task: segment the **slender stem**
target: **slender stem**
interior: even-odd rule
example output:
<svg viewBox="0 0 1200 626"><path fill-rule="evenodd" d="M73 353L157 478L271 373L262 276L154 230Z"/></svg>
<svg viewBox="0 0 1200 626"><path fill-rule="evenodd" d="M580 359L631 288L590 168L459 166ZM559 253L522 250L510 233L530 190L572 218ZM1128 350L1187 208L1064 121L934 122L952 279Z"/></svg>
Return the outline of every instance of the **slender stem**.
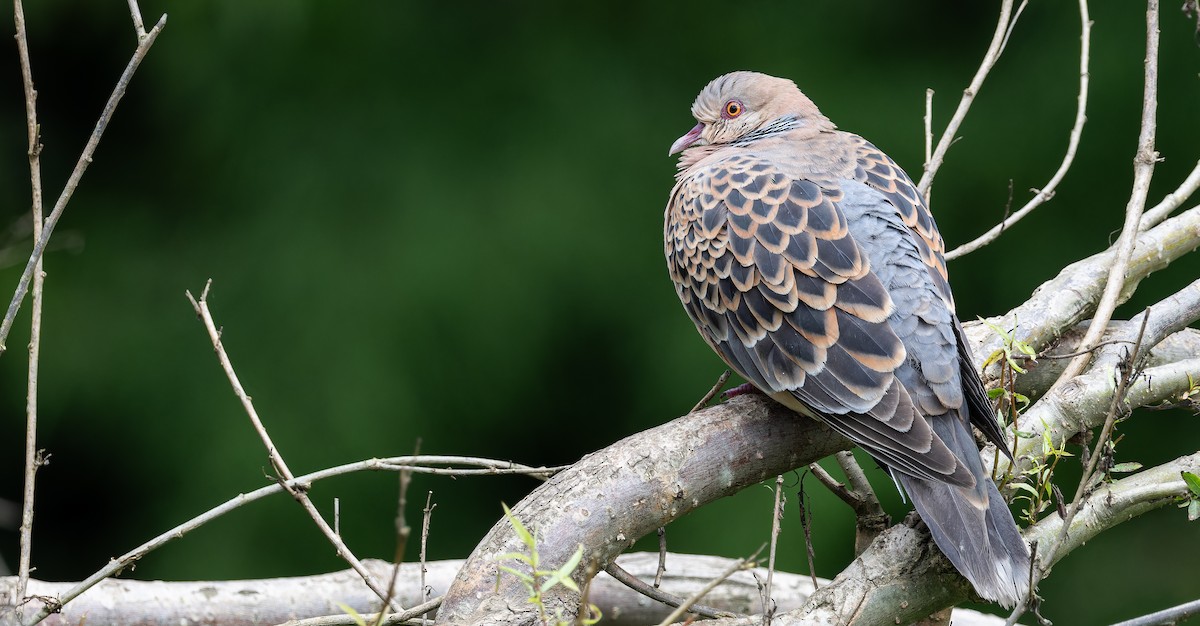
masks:
<svg viewBox="0 0 1200 626"><path fill-rule="evenodd" d="M1090 41L1091 25L1087 0L1079 0L1079 8L1081 23L1081 41L1079 67L1079 86L1076 115L1069 136L1067 150L1057 170L1048 182L1021 208L1010 215L979 237L946 253L944 258L951 260L968 254L996 240L1007 229L1054 196L1056 188L1063 179L1072 165L1077 152L1086 118L1089 87Z"/></svg>
<svg viewBox="0 0 1200 626"><path fill-rule="evenodd" d="M267 450L270 461L287 491L301 506L336 550L337 555L344 560L362 577L364 582L386 605L390 605L398 612L403 610L353 553L340 536L322 516L308 496L304 487L291 484L294 476L270 436L258 415L250 397L245 391L224 348L220 335L207 304L207 297L211 287L210 279L198 300L189 291L187 295L207 331L221 366L243 408Z"/></svg>
<svg viewBox="0 0 1200 626"><path fill-rule="evenodd" d="M301 476L286 482L276 482L245 494L240 494L197 516L164 532L121 556L110 560L108 564L52 601L48 601L38 614L23 622L23 626L32 626L97 584L135 563L153 551L240 507L278 493L286 493L291 489L305 488L321 480L363 471L397 471L403 467L410 467L415 471L420 468L419 463L441 463L446 457L420 456L409 456L383 459L368 459L329 468ZM472 461L470 457L459 457L459 463L466 465L482 465L501 464L505 462L486 459ZM410 612L419 608L415 606Z"/></svg>
<svg viewBox="0 0 1200 626"><path fill-rule="evenodd" d="M603 570L611 577L632 590L651 599L671 607L679 607L684 603L685 599L645 583L618 565L614 560ZM687 611L711 619L737 616L732 613L693 602Z"/></svg>
<svg viewBox="0 0 1200 626"><path fill-rule="evenodd" d="M982 85L991 69L1001 54L1004 42L1015 24L1015 19L1011 19L1013 4L1013 0L1002 0L996 29L983 59L969 86L964 92L959 104L926 165L925 170L918 184L918 192L928 200L930 191L934 177L944 161L945 156Z"/></svg>
<svg viewBox="0 0 1200 626"><path fill-rule="evenodd" d="M1200 598L1174 607L1117 623L1112 626L1154 626L1166 624L1175 624L1189 617L1200 614Z"/></svg>
<svg viewBox="0 0 1200 626"><path fill-rule="evenodd" d="M135 32L139 40L147 34L145 30L143 21L140 9L136 0L128 0L132 20L135 30Z"/></svg>
<svg viewBox="0 0 1200 626"><path fill-rule="evenodd" d="M1142 116L1138 147L1134 160L1134 178L1133 189L1127 205L1124 225L1116 247L1116 252L1107 279L1106 285L1089 327L1079 345L1080 351L1090 350L1100 339L1117 305L1126 280L1125 273L1130 263L1158 154L1155 150L1159 29L1158 18L1159 9L1157 0L1149 0L1147 12L1145 73ZM1072 360L1054 386L1060 385L1081 373L1089 362L1090 355L1084 354Z"/></svg>
<svg viewBox="0 0 1200 626"><path fill-rule="evenodd" d="M3 319L0 323L0 355L6 350L5 344L16 315L29 290L33 277L53 231L87 168L119 102L126 92L133 75L159 34L165 26L167 16L164 14L150 31L140 39L138 46L105 105L96 125L54 207L45 221L41 236L36 240L34 248Z"/></svg>
<svg viewBox="0 0 1200 626"><path fill-rule="evenodd" d="M18 581L12 597L13 604L17 606L25 595L31 570L31 559L35 485L36 473L43 460L37 449L37 420L38 380L44 272L40 258L34 269L32 288L31 323L28 362L24 480L19 546ZM31 204L33 236L35 241L41 237L43 220L43 196L40 171L40 137L36 106L36 90L34 89L22 0L14 0L14 17L20 66L25 97L29 164L32 200Z"/></svg>
<svg viewBox="0 0 1200 626"><path fill-rule="evenodd" d="M666 626L675 622L697 601L734 573L745 568L756 558L761 549L747 559L739 559L706 585L684 601L669 615L660 622L658 626Z"/></svg>
<svg viewBox="0 0 1200 626"><path fill-rule="evenodd" d="M764 591L766 605L763 611L763 625L768 626L775 611L775 603L772 595L772 591L775 568L776 549L783 513L783 489L784 475L778 475L775 482L774 497L772 512L772 524L769 549L767 577Z"/></svg>
<svg viewBox="0 0 1200 626"><path fill-rule="evenodd" d="M1160 223L1200 188L1200 160L1182 184L1173 192L1164 197L1157 205L1144 213L1138 230L1144 232Z"/></svg>

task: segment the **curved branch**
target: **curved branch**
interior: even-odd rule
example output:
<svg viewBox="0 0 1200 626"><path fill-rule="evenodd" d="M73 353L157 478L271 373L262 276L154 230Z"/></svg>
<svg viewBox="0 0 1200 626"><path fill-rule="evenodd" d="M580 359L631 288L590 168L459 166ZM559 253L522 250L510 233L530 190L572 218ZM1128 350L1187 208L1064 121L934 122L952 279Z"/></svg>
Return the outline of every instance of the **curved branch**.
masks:
<svg viewBox="0 0 1200 626"><path fill-rule="evenodd" d="M1079 72L1079 90L1077 98L1077 112L1069 135L1067 150L1057 170L1046 184L1021 208L975 239L945 253L945 260L951 260L964 256L996 240L1007 229L1041 205L1053 198L1057 187L1071 167L1078 148L1085 122L1088 97L1091 23L1087 0L1079 0L1079 8L1081 24L1081 37Z"/></svg>
<svg viewBox="0 0 1200 626"><path fill-rule="evenodd" d="M883 624L910 623L941 609L969 598L969 586L932 544L928 535L902 524L887 530L853 563L829 584L815 592L803 608L774 616L773 626L798 626L817 623L858 624ZM1162 506L1185 494L1187 487L1179 475L1180 471L1200 472L1200 451L1100 488L1081 506L1062 545L1055 555L1045 555L1046 563L1053 563L1102 532L1155 508ZM1026 539L1044 542L1057 535L1062 524L1056 512L1024 532ZM705 623L710 626L757 626L762 621L753 617L734 620L716 620Z"/></svg>
<svg viewBox="0 0 1200 626"><path fill-rule="evenodd" d="M625 439L585 458L540 486L511 510L526 527L538 531L540 561L553 569L566 561L581 543L584 547L584 561L602 568L641 537L707 503L850 446L848 441L813 420L802 418L758 394L748 394ZM529 623L533 616L526 591L513 576L502 575L497 580L497 557L523 548L506 520L500 520L477 546L447 593L437 623ZM546 597L547 613L575 614L579 597L558 586ZM587 568L579 567L577 577Z"/></svg>
<svg viewBox="0 0 1200 626"><path fill-rule="evenodd" d="M1068 328L1086 319L1096 307L1114 258L1114 248L1068 265L1054 278L1040 285L1028 300L1005 315L988 319L992 323L1005 329L1017 327L1017 337L1039 351L1049 345ZM1118 303L1126 301L1145 277L1200 247L1200 206L1196 206L1139 235L1127 268ZM978 348L977 354L987 355L1002 347L1002 339L994 334Z"/></svg>

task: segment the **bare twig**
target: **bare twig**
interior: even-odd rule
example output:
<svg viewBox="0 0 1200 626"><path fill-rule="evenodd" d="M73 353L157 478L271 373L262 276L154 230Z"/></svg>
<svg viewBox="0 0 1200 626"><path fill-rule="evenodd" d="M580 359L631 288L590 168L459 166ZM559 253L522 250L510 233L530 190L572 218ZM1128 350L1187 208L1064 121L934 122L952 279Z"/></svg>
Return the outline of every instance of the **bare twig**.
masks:
<svg viewBox="0 0 1200 626"><path fill-rule="evenodd" d="M667 545L665 535L665 527L659 527L657 530L659 549L659 555L658 566L656 570L653 587L657 588L660 587L663 575L666 571L666 565Z"/></svg>
<svg viewBox="0 0 1200 626"><path fill-rule="evenodd" d="M198 300L188 291L186 295L207 330L220 364L251 423L267 450L269 459L285 489L301 506L336 550L337 555L345 560L363 579L365 584L374 591L385 604L391 603L389 592L385 591L319 512L307 494L306 487L290 483L294 476L263 425L249 396L245 391L224 348L219 331L212 317L207 300L212 283L209 279ZM391 604L396 611L403 611L399 604Z"/></svg>
<svg viewBox="0 0 1200 626"><path fill-rule="evenodd" d="M640 594L666 605L677 608L685 603L685 599L652 586L648 585L621 567L614 560L604 570L609 576ZM686 611L709 619L724 617L736 617L736 614L732 613L693 602Z"/></svg>
<svg viewBox="0 0 1200 626"><path fill-rule="evenodd" d="M1162 222L1166 218L1195 192L1200 188L1200 161L1197 164L1182 184L1173 192L1164 197L1162 201L1144 213L1138 230L1143 232Z"/></svg>
<svg viewBox="0 0 1200 626"><path fill-rule="evenodd" d="M925 114L923 119L924 123L924 161L923 170L928 171L930 162L932 158L932 148L933 136L932 125L934 89L927 88L925 94Z"/></svg>
<svg viewBox="0 0 1200 626"><path fill-rule="evenodd" d="M1017 19L1012 17L1013 0L1002 0L997 25L990 44L978 69L969 86L964 92L957 108L926 164L925 170L918 185L918 191L928 200L933 180L942 164L947 151L956 138L957 133L984 81L1001 54L1003 46Z"/></svg>
<svg viewBox="0 0 1200 626"><path fill-rule="evenodd" d="M151 552L168 543L185 535L207 523L247 504L278 493L287 493L291 489L305 488L320 480L362 471L391 471L419 462L423 458L445 458L441 457L397 457L388 459L370 459L333 467L301 476L285 483L276 482L245 494L241 494L181 524L174 527L117 558L111 559L107 565L65 592L52 602L48 602L38 613L22 623L27 626L37 623L101 581L132 565ZM490 464L503 464L504 462L484 459ZM466 457L459 457L459 463L467 464Z"/></svg>
<svg viewBox="0 0 1200 626"><path fill-rule="evenodd" d="M1116 623L1112 626L1154 626L1178 623L1189 617L1200 614L1200 598L1171 608L1141 616L1137 618Z"/></svg>
<svg viewBox="0 0 1200 626"><path fill-rule="evenodd" d="M1043 551L1044 558L1041 562L1031 559L1030 580L1026 598L1017 604L1005 624L1012 626L1027 609L1036 609L1038 582L1048 574L1052 565L1056 560L1073 520L1086 501L1103 452L1110 439L1118 417L1128 413L1125 397L1130 383L1136 374L1136 364L1149 315L1145 315L1127 364L1117 382L1117 387L1111 398L1107 415L1094 449L1089 456L1089 460L1077 486L1073 499L1067 507L1060 530ZM1157 0L1149 0L1152 5Z"/></svg>
<svg viewBox="0 0 1200 626"><path fill-rule="evenodd" d="M730 376L730 370L726 369L720 376L710 389L690 411L694 412L702 408L718 394L720 390L728 380Z"/></svg>
<svg viewBox="0 0 1200 626"><path fill-rule="evenodd" d="M1133 189L1126 208L1125 222L1119 238L1105 288L1088 330L1080 344L1080 350L1088 350L1100 339L1116 307L1126 280L1125 272L1130 263L1155 164L1158 158L1155 148L1157 93L1158 44L1159 36L1157 0L1149 0L1147 10L1145 70L1142 119L1137 152L1134 159L1134 178ZM1086 354L1075 358L1060 377L1055 387L1081 373L1090 359Z"/></svg>
<svg viewBox="0 0 1200 626"><path fill-rule="evenodd" d="M763 617L763 626L768 626L775 611L775 604L772 593L772 589L775 567L776 548L783 514L783 489L784 475L778 475L775 482L772 516L772 523L769 550L767 577L765 587L765 603Z"/></svg>
<svg viewBox="0 0 1200 626"><path fill-rule="evenodd" d="M33 527L35 483L37 470L42 463L42 457L37 448L37 396L44 272L40 258L34 267L31 310L31 324L28 360L24 477L18 563L18 584L12 595L13 604L17 605L25 595L31 568L32 533ZM14 0L14 17L20 66L25 97L29 164L31 187L31 215L34 241L41 237L43 219L43 199L40 170L40 155L41 149L36 107L36 93L33 83L22 0Z"/></svg>
<svg viewBox="0 0 1200 626"><path fill-rule="evenodd" d="M1014 213L1005 217L1001 222L977 238L946 253L944 258L951 260L968 254L996 240L1007 229L1054 196L1055 190L1072 165L1076 154L1086 119L1086 111L1088 98L1091 24L1087 0L1079 0L1079 9L1081 24L1081 42L1079 64L1079 86L1076 115L1069 136L1067 150L1057 170L1048 182L1021 208Z"/></svg>
<svg viewBox="0 0 1200 626"><path fill-rule="evenodd" d="M139 40L147 35L139 6L138 5L137 0L128 0L131 16L136 34Z"/></svg>
<svg viewBox="0 0 1200 626"><path fill-rule="evenodd" d="M658 626L668 626L689 610L692 605L727 578L736 572L753 565L753 561L761 551L762 546L754 554L747 558L736 561L719 576L710 581L707 585L685 600L673 612L660 622Z"/></svg>
<svg viewBox="0 0 1200 626"><path fill-rule="evenodd" d="M847 450L835 453L835 459L843 471L850 487L856 495L860 504L855 512L876 515L885 513L863 470L859 465L852 452Z"/></svg>
<svg viewBox="0 0 1200 626"><path fill-rule="evenodd" d="M428 491L426 504L423 510L420 551L420 593L423 601L428 594L425 577L427 572L426 562L427 564L426 551L431 518L431 514L436 505L431 503L432 491ZM427 621L422 617L422 624Z"/></svg>
<svg viewBox="0 0 1200 626"><path fill-rule="evenodd" d="M819 587L815 570L815 551L813 545L811 531L811 517L809 504L809 500L805 492L803 478L801 478L800 487L797 500L799 509L801 526L805 544L805 548L809 573L814 590ZM820 467L815 462L812 466Z"/></svg>
<svg viewBox="0 0 1200 626"><path fill-rule="evenodd" d="M37 240L0 326L0 355L6 350L5 344L16 315L30 288L32 279L54 229L88 166L92 161L97 146L119 102L127 90L130 80L159 34L165 26L166 17L165 13L150 31L140 38L138 46L104 107L96 125L54 207L45 221L41 235Z"/></svg>
<svg viewBox="0 0 1200 626"><path fill-rule="evenodd" d="M401 612L385 616L378 614L359 615L358 617L377 626L395 626L425 615L435 610L440 606L443 598L439 597ZM278 626L356 626L360 623L352 615L344 614L297 620L291 620Z"/></svg>

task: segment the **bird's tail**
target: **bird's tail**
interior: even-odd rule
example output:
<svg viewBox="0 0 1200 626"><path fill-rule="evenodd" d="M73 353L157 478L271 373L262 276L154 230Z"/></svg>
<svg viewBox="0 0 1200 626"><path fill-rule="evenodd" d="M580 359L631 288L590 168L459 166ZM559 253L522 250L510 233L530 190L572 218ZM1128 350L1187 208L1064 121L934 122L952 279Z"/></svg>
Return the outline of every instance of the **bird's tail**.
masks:
<svg viewBox="0 0 1200 626"><path fill-rule="evenodd" d="M970 488L916 478L895 472L895 476L903 486L921 517L929 528L936 544L961 574L970 581L980 596L1010 608L1026 596L1029 586L1030 558L1028 546L1020 535L1012 516L994 483L984 474L980 465L980 487Z"/></svg>

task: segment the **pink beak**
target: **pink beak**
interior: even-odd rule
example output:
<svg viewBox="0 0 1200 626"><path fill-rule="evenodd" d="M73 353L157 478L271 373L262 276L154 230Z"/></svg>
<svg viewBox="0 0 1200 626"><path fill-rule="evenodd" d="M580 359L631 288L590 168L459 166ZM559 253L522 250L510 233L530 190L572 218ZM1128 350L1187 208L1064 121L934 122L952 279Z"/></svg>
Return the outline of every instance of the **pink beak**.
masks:
<svg viewBox="0 0 1200 626"><path fill-rule="evenodd" d="M704 129L704 123L698 123L695 127L679 138L671 145L669 155L673 155L682 151L690 146L699 140Z"/></svg>

